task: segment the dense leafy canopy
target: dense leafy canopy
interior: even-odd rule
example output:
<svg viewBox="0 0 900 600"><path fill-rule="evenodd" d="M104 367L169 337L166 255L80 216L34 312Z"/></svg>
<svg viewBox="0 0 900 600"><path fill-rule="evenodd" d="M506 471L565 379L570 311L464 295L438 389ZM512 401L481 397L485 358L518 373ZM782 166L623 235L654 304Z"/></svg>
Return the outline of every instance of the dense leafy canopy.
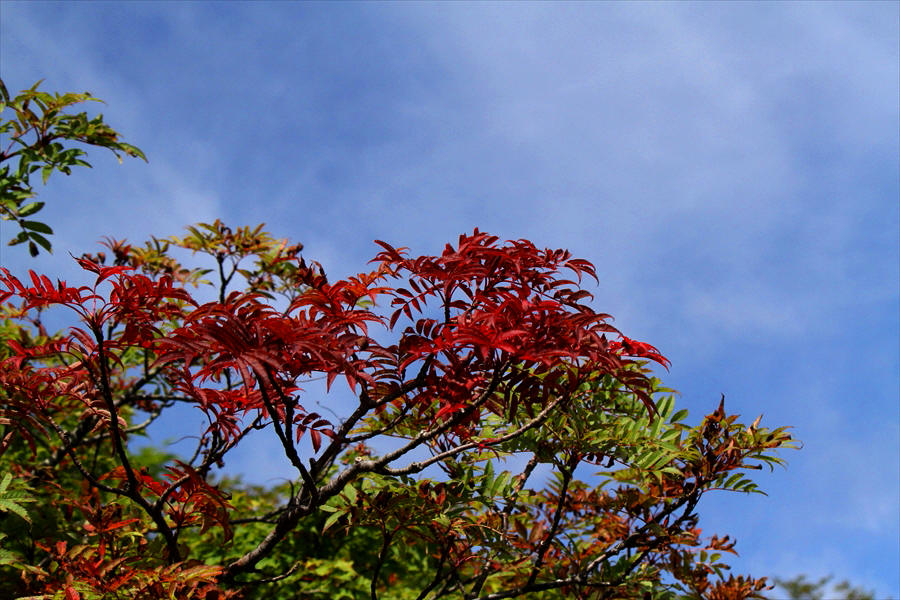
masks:
<svg viewBox="0 0 900 600"><path fill-rule="evenodd" d="M415 257L382 241L369 271L335 282L301 256L302 246L273 238L260 227L231 228L218 221L189 227L187 235L153 239L142 246L108 238L104 251L78 258L86 282L73 285L33 273L22 279L3 269L0 278L0 437L0 460L7 475L0 483L0 596L51 598L515 598L760 598L767 581L728 573L731 538L703 535L695 509L702 495L714 490L758 492L747 471L781 463L776 450L794 445L786 429L739 424L723 403L694 427L648 368L669 361L651 345L628 338L592 307L583 283L597 277L594 266L561 250L542 249L525 240L505 241L475 229L435 256ZM256 431L276 438L296 479L268 488L243 484L228 468L230 453ZM179 406L191 406L206 419L189 456L175 456L133 443L153 422ZM71 328L50 333L41 318L47 310L68 312ZM313 399L306 390L320 377L335 398L352 398L352 403ZM329 408L328 418L313 409L317 400ZM196 265L182 264L187 249Z"/></svg>

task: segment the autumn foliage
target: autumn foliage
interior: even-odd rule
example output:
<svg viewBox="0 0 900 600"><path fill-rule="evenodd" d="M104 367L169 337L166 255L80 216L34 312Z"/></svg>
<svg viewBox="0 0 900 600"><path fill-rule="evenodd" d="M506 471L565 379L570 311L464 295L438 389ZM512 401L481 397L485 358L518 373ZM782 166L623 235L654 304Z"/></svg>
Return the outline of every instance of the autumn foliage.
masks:
<svg viewBox="0 0 900 600"><path fill-rule="evenodd" d="M89 283L75 286L34 274L22 281L4 269L0 281L6 348L0 367L2 458L13 478L3 527L4 594L75 598L196 598L255 597L265 589L292 590L293 597L478 598L660 598L681 595L714 599L757 597L766 581L727 575L720 557L734 551L732 540L701 535L694 509L702 494L714 489L755 490L744 470L779 461L770 452L791 442L785 431L739 425L721 406L693 428L647 369L650 362L669 365L657 348L628 338L592 308L582 283L596 278L594 266L561 250L543 250L524 240L504 242L477 229L436 256L414 257L383 242L369 272L330 282L319 266L300 257L301 246L272 239L260 228L231 229L218 222L191 228L187 237L152 240L142 248L107 239L107 252L77 259ZM298 477L287 486L258 492L226 476L229 452L256 430L276 437ZM143 462L129 442L175 405L191 405L205 416L193 456ZM346 414L328 418L311 409L303 388L320 376L334 392L356 397ZM76 325L50 335L39 318L45 311L66 308ZM209 270L186 268L171 256L171 248L187 249L210 260ZM199 301L209 276L214 300Z"/></svg>
<svg viewBox="0 0 900 600"><path fill-rule="evenodd" d="M476 229L434 256L415 256L382 241L368 271L335 281L301 255L302 245L273 238L260 227L231 228L218 221L189 227L187 235L152 239L141 246L108 237L103 251L76 258L82 276L73 284L33 272L24 276L0 271L0 597L40 599L476 599L738 599L763 597L766 580L729 574L726 556L735 554L733 539L702 533L696 508L703 494L716 490L757 492L746 472L782 463L775 451L794 446L786 429L741 424L720 404L695 426L650 370L670 363L655 346L628 337L593 307L588 286L599 278L593 265L562 250L540 249L527 240L504 241ZM72 105L95 99L89 94L48 94L33 87L12 98L0 81L1 133L11 138L0 146L0 215L22 229L10 244L50 250L50 226L31 219L41 208L28 178L86 165L75 142L143 158L100 118L66 112ZM234 450L266 435L276 442L292 480L266 486L244 483L233 468ZM194 448L178 454L145 441L154 423L175 423Z"/></svg>

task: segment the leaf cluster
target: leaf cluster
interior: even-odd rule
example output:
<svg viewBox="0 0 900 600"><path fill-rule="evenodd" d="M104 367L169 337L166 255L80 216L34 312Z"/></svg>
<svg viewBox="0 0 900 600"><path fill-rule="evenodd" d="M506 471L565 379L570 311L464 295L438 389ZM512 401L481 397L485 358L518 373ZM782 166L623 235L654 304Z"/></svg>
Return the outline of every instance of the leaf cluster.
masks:
<svg viewBox="0 0 900 600"><path fill-rule="evenodd" d="M76 259L86 282L74 285L32 272L25 279L0 271L0 597L67 600L133 598L476 599L759 599L771 587L764 578L730 574L727 556L735 554L735 540L701 531L697 506L703 495L715 491L762 493L750 474L782 463L779 450L797 447L786 429L743 424L720 405L694 426L650 369L670 362L655 346L628 337L592 307L583 279L598 279L594 265L561 249L543 249L526 240L503 240L476 229L434 256L414 256L383 241L369 271L331 282L317 263L303 259L301 244L273 238L261 226L232 228L217 220L189 226L185 235L153 239L140 246L107 237L104 250ZM34 198L30 177L87 165L81 145L105 147L117 155L145 157L98 117L69 113L71 106L97 99L88 94L48 94L33 86L12 99L0 81L0 135L0 214L23 230L11 243L50 250L49 227L30 218L44 206ZM228 472L234 451L253 435L272 436L295 477L274 486L246 485ZM152 424L178 407L189 407L204 420L186 436L197 443L185 456L134 444ZM48 332L40 318L46 309L68 310L71 325L66 331ZM306 390L319 378L326 383L325 398ZM333 396L353 399L343 412Z"/></svg>
<svg viewBox="0 0 900 600"><path fill-rule="evenodd" d="M20 232L7 243L13 245L27 243L30 254L35 257L41 248L51 252L51 243L46 237L54 232L48 224L33 219L46 203L32 200L36 195L30 178L38 172L44 185L55 171L69 175L74 167L91 167L85 159L86 151L76 144L105 148L111 151L121 163L123 155L146 159L142 151L133 145L121 141L119 134L104 121L102 114L91 117L85 112L75 113L69 112L73 106L87 102L101 102L88 92L55 94L38 90L41 81L11 97L4 82L0 78L0 218L18 223Z"/></svg>
<svg viewBox="0 0 900 600"><path fill-rule="evenodd" d="M697 425L688 425L673 396L649 371L650 363L669 364L655 347L626 337L590 306L579 279L595 276L594 267L562 250L541 249L524 240L505 242L475 229L437 256L413 257L383 242L373 270L333 282L300 255L302 246L271 238L261 227L230 228L219 222L191 226L186 236L154 239L141 247L108 238L105 251L77 259L90 283L76 286L33 273L26 282L3 270L0 280L6 350L0 361L0 456L14 471L16 495L0 505L11 516L0 520L4 570L20 573L4 594L82 597L263 597L291 590L287 597L345 598L762 598L766 580L728 574L727 556L734 553L733 539L702 535L695 507L710 490L760 492L748 472L782 463L776 451L795 446L786 429L741 424L720 405ZM231 451L255 432L275 438L297 478L273 488L250 487L226 476ZM130 441L177 404L193 407L206 419L190 456L134 451ZM356 397L348 412L327 417L312 407L303 386L318 376L333 390L341 380ZM39 312L54 306L71 311L73 327L51 335L39 323ZM170 252L181 248L212 261L212 268L182 265Z"/></svg>

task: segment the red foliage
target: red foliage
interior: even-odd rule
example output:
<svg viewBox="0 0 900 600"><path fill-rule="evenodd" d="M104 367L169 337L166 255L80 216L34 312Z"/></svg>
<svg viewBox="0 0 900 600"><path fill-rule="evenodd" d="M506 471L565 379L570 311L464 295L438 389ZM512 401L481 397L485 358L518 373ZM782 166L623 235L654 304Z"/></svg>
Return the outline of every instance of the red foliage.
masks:
<svg viewBox="0 0 900 600"><path fill-rule="evenodd" d="M248 275L258 290L221 296L220 301L200 303L169 275L143 274L130 246L110 241L118 264L109 267L87 258L77 259L83 270L97 275L92 286L72 287L32 273L30 287L3 269L0 279L0 301L21 300L20 313L58 305L73 310L82 323L63 337L31 342L7 339L8 355L0 364L0 384L7 392L1 416L34 447L34 436L57 437L54 462L69 456L86 482L89 495L69 501L86 516L85 533L97 542L75 553L62 542L41 548L79 581L102 593L138 581L144 591L185 574L200 573L188 589L197 594L213 577L183 560L178 540L182 529L219 527L230 539L232 506L217 486L209 483L209 472L249 431L271 425L304 484L278 517L273 532L252 552L234 560L224 569L228 577L251 570L304 514L314 511L364 472L405 475L468 450L483 451L514 438L585 398L585 386L611 377L640 399L652 416L656 410L644 362L670 363L654 346L625 337L588 303L592 296L579 286L584 276L597 279L593 265L562 250L540 249L524 239L504 243L477 229L437 256L414 257L381 241L374 271L332 283L297 257L300 247L281 248L263 261L267 269L290 273L295 286L286 309L275 308L265 291L275 286L267 275ZM521 519L489 517L479 527L506 528L510 546L538 559L534 572L519 583L531 586L541 564L548 564L555 578L576 577L595 554L609 553L645 515L632 508L653 499L624 488L614 496L568 485L572 465L561 489L546 493L529 526ZM209 421L193 460L176 462L159 479L130 464L125 448L128 426L120 413L124 404L158 415L161 403L141 391L152 382L164 397L175 396L201 409ZM447 507L450 484L424 484L409 491L409 507L397 493L360 494L359 506L386 531L392 518L391 534L424 522L422 535L446 549L448 564L463 565L475 555L450 526L423 517L422 502L432 505L435 516ZM699 454L717 458L684 469L696 486L741 465L746 455L723 433L731 423L720 410L708 419L709 436L696 439ZM329 387L340 377L358 394L359 406L339 427L302 404L302 383L312 376L323 376ZM142 533L138 523L149 523L165 542L168 568L149 579L115 537L123 530ZM377 459L362 455L328 482L322 479L336 456L385 431L407 440L401 449ZM564 513L573 521L595 519L596 536L575 555L565 555L551 543ZM104 439L119 465L105 473L94 473L79 461L74 448L94 431ZM129 503L150 521L93 510L87 500L98 491ZM650 491L661 499L694 494L686 480L668 477ZM436 458L397 469L391 461L426 443ZM755 581L731 580L707 591L710 598L726 597L731 589L757 590ZM296 444L308 433L313 457L302 461ZM219 224L210 228L224 236L231 253L238 237ZM189 281L191 274L165 262L165 270ZM487 414L501 424L482 434ZM565 448L576 464L589 453ZM697 535L687 532L678 543L697 545ZM726 540L711 541L711 547L731 552ZM65 597L78 598L78 592L65 580ZM370 433L353 432L366 418ZM220 267L228 254L215 250ZM393 333L394 343L380 342ZM661 511L664 527L670 513Z"/></svg>

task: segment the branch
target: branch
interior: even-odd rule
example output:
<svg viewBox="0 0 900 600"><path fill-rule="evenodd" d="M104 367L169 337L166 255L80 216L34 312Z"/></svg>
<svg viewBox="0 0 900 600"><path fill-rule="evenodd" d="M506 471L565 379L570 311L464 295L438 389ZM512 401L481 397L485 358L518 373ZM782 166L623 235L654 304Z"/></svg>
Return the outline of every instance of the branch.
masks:
<svg viewBox="0 0 900 600"><path fill-rule="evenodd" d="M298 469L304 482L304 486L299 493L301 495L306 491L310 496L314 504L318 499L318 491L314 480L310 473L303 464L297 452L292 439L287 437L285 432L282 428L280 420L263 382L259 374L256 375L263 402L273 422L276 433L280 440L287 456L293 466ZM273 388L278 389L275 380L267 369L267 377Z"/></svg>
<svg viewBox="0 0 900 600"><path fill-rule="evenodd" d="M613 581L609 582L589 582L588 577L596 568L616 555L623 551L637 546L639 542L644 541L644 535L651 525L660 522L666 517L682 507L686 506L686 510L671 527L676 527L690 517L702 493L702 481L698 480L690 493L664 509L627 537L609 548L603 553L589 563L587 567L577 574L572 576L539 583L532 581L521 586L501 592L481 596L479 600L500 600L508 598L514 598L525 594L549 590L571 585L578 585L596 588L607 588L609 593L615 593L618 588L625 580L630 572L640 564L647 552L643 550L628 569ZM609 597L605 593L604 598Z"/></svg>
<svg viewBox="0 0 900 600"><path fill-rule="evenodd" d="M496 389L502 376L505 366L501 366L494 374L489 385L474 402L437 427L418 434L402 447L374 461L360 461L356 463L365 471L379 471L396 475L417 472L438 461L456 454L464 450L478 446L477 442L468 443L419 463L413 463L404 469L394 470L384 467L389 463L406 454L426 442L451 429L468 418L476 410L486 403Z"/></svg>
<svg viewBox="0 0 900 600"><path fill-rule="evenodd" d="M402 385L395 391L381 398L377 403L373 403L369 397L364 387L361 391L359 397L360 401L357 407L347 420L343 422L331 442L319 458L313 462L312 471L314 479L318 479L325 465L330 465L347 443L353 443L356 439L351 440L347 437L351 430L368 411L379 406L384 405L404 396L424 384L424 378L433 361L431 356L424 363L414 379Z"/></svg>
<svg viewBox="0 0 900 600"><path fill-rule="evenodd" d="M98 325L91 328L98 343L98 358L101 374L100 378L101 388L110 416L110 427L114 449L125 472L128 480L128 497L140 506L152 519L165 539L170 562L174 563L180 561L180 552L178 548L176 535L168 525L159 508L149 503L140 493L138 483L126 451L119 431L117 406L112 397L112 393L109 384L109 368L103 346L104 341L102 331Z"/></svg>
<svg viewBox="0 0 900 600"><path fill-rule="evenodd" d="M538 464L538 458L536 454L532 454L511 494L501 515L501 522L500 531L508 531L509 519L516 505L515 500L524 488L526 482ZM476 598L481 591L491 571L483 569L476 580L467 598Z"/></svg>
<svg viewBox="0 0 900 600"><path fill-rule="evenodd" d="M372 430L364 434L360 434L355 436L346 438L346 444L350 445L372 439L388 432L394 429L401 421L407 417L412 405L407 402L396 415L391 419L389 423L378 429Z"/></svg>
<svg viewBox="0 0 900 600"><path fill-rule="evenodd" d="M60 462L69 450L85 442L89 443L103 439L108 436L102 434L96 435L89 438L85 438L94 428L96 424L96 417L86 417L80 421L74 432L67 434L67 445L58 449L49 457L42 462L43 467L54 467ZM162 370L148 372L133 383L125 394L123 398L114 403L117 408L132 400L145 397L135 395L139 389L154 379ZM150 425L161 413L161 408L153 413L148 413L151 415L144 423L125 429L125 433L134 433ZM97 382L92 372L87 369L96 386Z"/></svg>
<svg viewBox="0 0 900 600"><path fill-rule="evenodd" d="M293 495L273 528L257 546L229 564L225 567L223 579L227 582L233 581L237 575L254 567L256 563L270 553L274 547L287 533L291 531L302 516L312 511L310 505L302 506L297 504L297 496Z"/></svg>
<svg viewBox="0 0 900 600"><path fill-rule="evenodd" d="M385 531L383 534L383 542L378 556L378 560L375 566L373 574L370 581L370 594L371 600L378 600L377 588L377 578L386 559L389 546L394 534L394 532L389 533Z"/></svg>
<svg viewBox="0 0 900 600"><path fill-rule="evenodd" d="M688 510L677 520L676 524L685 519L693 510L700 498L700 482L698 481L691 493L668 506L623 540L613 545L589 564L584 571L585 575L599 566L602 562L606 561L623 550L635 546L639 538L642 538L651 525L657 523L683 506L688 504Z"/></svg>
<svg viewBox="0 0 900 600"><path fill-rule="evenodd" d="M93 486L99 490L126 497L130 497L129 492L103 484L93 475L86 468L75 453L73 446L69 441L70 434L57 424L53 418L49 415L44 415L44 417L52 426L64 444L62 450L69 455L76 467L85 479Z"/></svg>
<svg viewBox="0 0 900 600"><path fill-rule="evenodd" d="M360 473L373 471L410 450L405 450L399 454L393 453L383 458L377 463L373 461L358 461L337 475L327 484L317 489L314 482L310 490L311 500L306 504L300 504L304 489L293 496L271 531L257 546L229 564L225 569L225 581L232 580L240 573L253 568L256 563L269 553L284 536L295 527L300 518L310 513L320 504L340 492L343 487ZM307 472L313 482L318 478L325 464L330 464L343 447L341 441L358 421L372 407L362 402L335 435L335 439L318 459L311 462L312 473ZM401 397L421 384L428 361L425 362L416 379L402 386L388 397L395 399ZM268 410L274 415L273 408L267 394L261 386L264 402ZM285 443L279 424L273 416L279 438ZM422 435L416 437L419 442L410 447L414 447L425 441ZM292 445L288 451L289 459L291 451L296 458L296 452ZM304 487L310 485L304 477ZM487 401L487 392L482 401ZM302 466L297 456L297 462ZM311 495L315 489L315 496ZM454 424L451 419L450 426Z"/></svg>
<svg viewBox="0 0 900 600"><path fill-rule="evenodd" d="M424 600L427 594L438 585L441 580L446 576L443 573L443 566L448 557L449 551L447 546L445 545L442 549L437 563L435 575L431 582L419 593L415 600Z"/></svg>
<svg viewBox="0 0 900 600"><path fill-rule="evenodd" d="M570 459L570 463L561 469L563 479L562 486L551 526L546 536L539 547L536 559L527 583L526 587L532 585L535 581L540 570L543 565L545 555L551 544L558 530L568 493L568 487L571 481L573 472L581 458L576 455Z"/></svg>
<svg viewBox="0 0 900 600"><path fill-rule="evenodd" d="M292 575L300 566L300 562L295 562L288 571L280 575L258 580L239 582L239 585L245 586L249 586L273 583L286 579Z"/></svg>
<svg viewBox="0 0 900 600"><path fill-rule="evenodd" d="M427 459L413 463L401 469L382 468L381 471L393 475L401 475L417 473L431 465L452 457L462 452L482 445L485 442L468 442ZM534 418L514 431L493 440L490 445L495 445L516 438L526 431L538 426L548 419L553 410L562 402L562 398L558 398L549 404ZM371 463L376 461L362 461ZM385 460L381 458L378 462ZM451 422L451 426L456 423Z"/></svg>

